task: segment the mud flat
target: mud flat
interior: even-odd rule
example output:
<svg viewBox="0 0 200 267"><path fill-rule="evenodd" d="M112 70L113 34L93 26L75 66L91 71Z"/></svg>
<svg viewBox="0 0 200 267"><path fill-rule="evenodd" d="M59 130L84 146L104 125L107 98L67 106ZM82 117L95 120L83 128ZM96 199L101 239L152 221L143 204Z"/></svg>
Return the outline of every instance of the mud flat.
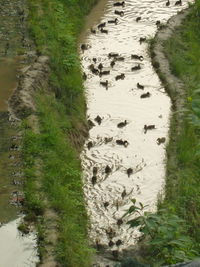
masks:
<svg viewBox="0 0 200 267"><path fill-rule="evenodd" d="M88 18L88 29L81 35L81 43L86 44L86 49L82 49L81 54L82 66L87 78L85 82L88 116L91 125L90 136L85 145L85 149L82 154L82 163L84 171L84 190L91 222L90 235L93 244L110 252L117 258L119 252L136 244L139 236L137 229L130 229L126 224L127 219L120 220L125 212L130 207L132 198L146 206L146 211L155 211L159 194L163 194L163 189L165 182L165 146L168 136L171 102L153 68L146 44L143 38L153 38L157 30L156 24L162 24L167 22L169 18L188 6L189 1L183 1L183 6L176 6L171 2L171 6L166 6L166 1L159 0L155 1L127 1L124 7L113 7L114 1L108 1L102 14L102 5L98 10L97 6ZM109 53L119 53L118 59L112 68L110 64L113 58L108 56ZM107 74L99 75L100 71L97 67L100 63L104 65L102 71L107 71ZM105 22L106 26L102 29L96 26ZM115 10L124 12L122 16L116 15ZM117 19L117 23L107 23ZM159 144L161 137L164 142ZM130 55L139 55L137 58ZM145 127L152 126L149 130ZM108 245L112 240L112 246ZM97 116L101 117L100 121Z"/></svg>

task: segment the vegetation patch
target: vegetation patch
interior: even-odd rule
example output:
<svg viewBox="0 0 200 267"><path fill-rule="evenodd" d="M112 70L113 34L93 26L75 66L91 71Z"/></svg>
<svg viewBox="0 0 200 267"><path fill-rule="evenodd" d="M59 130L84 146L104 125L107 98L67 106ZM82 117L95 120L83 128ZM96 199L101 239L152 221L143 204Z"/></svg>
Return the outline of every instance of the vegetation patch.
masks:
<svg viewBox="0 0 200 267"><path fill-rule="evenodd" d="M150 47L153 64L165 87L171 98L173 111L171 120L170 135L170 140L167 149L167 158L166 169L167 171L165 193L165 199L159 203L157 214L145 213L141 213L143 207L136 207L134 201L131 208L129 209L128 214L135 214L135 218L129 221L130 227L139 227L139 230L144 234L142 243L144 247L145 252L142 256L145 261L153 265L158 266L190 260L200 254L200 167L200 87L199 89L200 79L200 1L198 0L191 8L189 14L183 22L181 26L175 29L171 37L163 43L165 54L169 61L171 72L182 81L184 92L185 90L182 110L178 109L176 104L183 95L177 95L176 84L175 82L172 89L168 82L168 78L161 72L160 68L157 64L156 54L154 48L155 44L155 40L150 40ZM184 116L179 116L181 112ZM181 123L178 121L181 117Z"/></svg>
<svg viewBox="0 0 200 267"><path fill-rule="evenodd" d="M50 83L48 88L43 88L35 94L35 100L37 108L37 116L39 123L39 131L34 131L30 126L28 119L24 120L22 128L24 133L23 154L25 174L27 178L25 186L26 206L27 220L33 220L37 221L39 247L41 258L44 254L48 236L45 238L45 228L48 226L44 216L45 209L50 208L57 212L58 216L58 240L55 250L55 257L62 266L90 266L92 249L89 247L87 234L88 222L83 194L81 176L81 168L79 154L82 147L87 130L85 115L85 102L82 81L82 77L79 59L77 49L77 39L84 21L84 17L89 10L96 1L92 0L83 1L79 0L54 0L50 1L46 0L29 0L29 16L28 20L31 36L35 42L38 55L43 54L49 56L50 62ZM40 171L38 173L38 163Z"/></svg>
<svg viewBox="0 0 200 267"><path fill-rule="evenodd" d="M165 205L173 207L173 209L179 216L185 220L188 226L188 233L195 241L196 249L200 252L199 242L200 240L200 229L199 225L200 219L200 194L199 196L200 187L199 183L200 179L200 165L199 148L200 133L199 129L200 115L200 96L199 92L200 76L200 34L199 30L200 24L200 1L197 1L187 18L183 22L182 26L175 31L173 36L164 44L165 49L170 65L172 73L183 81L186 95L184 116L181 133L176 135L176 125L174 125L172 120L171 139L168 148L169 157L172 149L176 152L176 166L167 165L167 175L166 194ZM173 139L176 138L176 143L174 144Z"/></svg>

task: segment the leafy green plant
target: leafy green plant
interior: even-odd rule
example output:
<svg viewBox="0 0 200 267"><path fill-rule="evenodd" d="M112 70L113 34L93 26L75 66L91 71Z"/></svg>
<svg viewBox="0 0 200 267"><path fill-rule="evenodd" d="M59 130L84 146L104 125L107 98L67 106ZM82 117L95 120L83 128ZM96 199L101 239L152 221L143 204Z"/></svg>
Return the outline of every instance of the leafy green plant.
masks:
<svg viewBox="0 0 200 267"><path fill-rule="evenodd" d="M143 239L145 236L145 242L148 246L149 252L150 250L153 261L159 261L160 265L162 263L170 264L185 261L195 256L196 252L193 248L193 243L191 239L186 235L185 226L185 221L181 219L176 215L172 213L165 209L160 209L159 212L154 214L149 212L145 212L145 207L140 202L138 207L136 204L136 200L132 199L132 204L129 209L124 216L135 216L126 223L133 227L137 227L139 231L143 234Z"/></svg>

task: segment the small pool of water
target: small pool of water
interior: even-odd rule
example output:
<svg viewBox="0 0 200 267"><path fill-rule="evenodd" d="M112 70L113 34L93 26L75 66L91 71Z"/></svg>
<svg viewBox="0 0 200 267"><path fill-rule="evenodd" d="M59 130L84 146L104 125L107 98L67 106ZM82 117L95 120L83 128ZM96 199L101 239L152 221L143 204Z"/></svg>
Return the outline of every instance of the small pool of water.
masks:
<svg viewBox="0 0 200 267"><path fill-rule="evenodd" d="M5 58L0 60L0 111L6 111L7 109L7 102L12 93L14 89L17 85L17 78L16 76L17 74L18 60L16 59Z"/></svg>
<svg viewBox="0 0 200 267"><path fill-rule="evenodd" d="M19 232L17 228L19 223L20 223L20 218L17 219L12 221L5 225L0 226L0 266L5 267L35 267L37 262L39 261L37 254L36 239L35 241L36 236L34 233L24 236Z"/></svg>

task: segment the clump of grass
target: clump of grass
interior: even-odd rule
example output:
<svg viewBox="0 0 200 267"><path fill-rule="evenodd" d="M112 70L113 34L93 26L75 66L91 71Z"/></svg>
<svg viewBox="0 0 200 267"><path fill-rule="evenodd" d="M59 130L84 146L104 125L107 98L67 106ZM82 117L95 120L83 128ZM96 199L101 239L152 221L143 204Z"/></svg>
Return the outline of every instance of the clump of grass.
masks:
<svg viewBox="0 0 200 267"><path fill-rule="evenodd" d="M45 236L43 235L45 222L40 218L43 216L47 203L43 200L48 198L48 206L56 211L58 215L58 242L55 248L56 259L64 266L90 266L91 255L92 251L89 246L87 233L88 225L88 220L85 208L85 203L83 195L81 175L81 166L78 151L81 150L82 141L76 142L72 142L71 133L75 131L78 139L83 140L81 133L86 127L85 112L85 101L82 80L82 76L77 49L77 39L81 29L85 16L96 0L64 0L29 0L28 2L30 11L28 20L31 37L34 39L38 55L45 54L49 56L50 60L50 84L49 88L43 88L36 94L35 99L37 106L37 114L39 122L40 133L34 133L25 122L23 126L24 136L23 154L25 173L27 180L25 186L26 206L27 218L37 220L38 230L39 248L42 256L44 252L43 248L45 244ZM40 165L40 172L38 175L36 159L39 159ZM74 144L78 144L77 148Z"/></svg>
<svg viewBox="0 0 200 267"><path fill-rule="evenodd" d="M185 105L185 110L183 118L181 133L177 133L176 128L176 114L174 114L171 122L170 141L167 150L168 161L167 166L166 193L164 202L160 206L168 209L168 210L172 209L174 213L184 220L187 229L186 234L192 238L195 250L200 254L200 248L199 244L200 238L200 197L199 193L200 189L200 168L199 170L200 162L199 152L200 128L198 122L200 122L200 95L195 93L199 87L200 81L200 50L200 33L199 31L200 23L199 19L200 15L200 1L196 1L195 5L191 8L191 12L180 27L176 30L171 38L164 43L165 52L169 60L172 73L183 81L186 94ZM171 95L172 101L179 96L176 95Z"/></svg>
<svg viewBox="0 0 200 267"><path fill-rule="evenodd" d="M158 67L156 68L155 63L154 40L149 40L149 50L152 60L152 64L155 68L172 101L173 115L171 119L170 132L170 140L167 149L167 159L166 167L167 173L166 178L165 199L158 204L158 213L150 216L157 220L164 215L165 219L161 221L161 233L157 224L156 229L157 231L152 239L151 233L145 230L145 245L150 244L145 249L147 253L144 256L145 260L159 265L158 262L167 263L173 263L185 260L183 256L186 251L186 259L200 254L200 248L199 244L200 238L200 197L199 193L200 189L200 172L199 168L200 162L200 95L199 91L200 77L200 39L200 34L199 30L200 26L200 1L198 0L191 8L190 13L181 26L175 30L173 36L164 43L164 49L170 63L171 72L176 76L181 79L184 85L185 93L185 105L184 110L178 112L182 112L183 121L181 123L181 130L177 132L177 124L180 124L177 120L181 116L178 116L176 101L178 96L175 89L170 88L165 77ZM170 249L170 253L166 252L169 248L165 239L172 230L167 229L170 225L170 216L177 216L181 221L183 238L187 238L192 245L188 251L189 244L184 248L178 247L176 243L176 248ZM148 230L152 222L148 223L148 218L145 218L149 214L144 214L145 222L147 225ZM177 239L179 224L172 224L178 229L173 231L176 235ZM162 236L162 231L166 227L166 233ZM156 227L154 220L152 226ZM141 246L145 246L142 242Z"/></svg>

